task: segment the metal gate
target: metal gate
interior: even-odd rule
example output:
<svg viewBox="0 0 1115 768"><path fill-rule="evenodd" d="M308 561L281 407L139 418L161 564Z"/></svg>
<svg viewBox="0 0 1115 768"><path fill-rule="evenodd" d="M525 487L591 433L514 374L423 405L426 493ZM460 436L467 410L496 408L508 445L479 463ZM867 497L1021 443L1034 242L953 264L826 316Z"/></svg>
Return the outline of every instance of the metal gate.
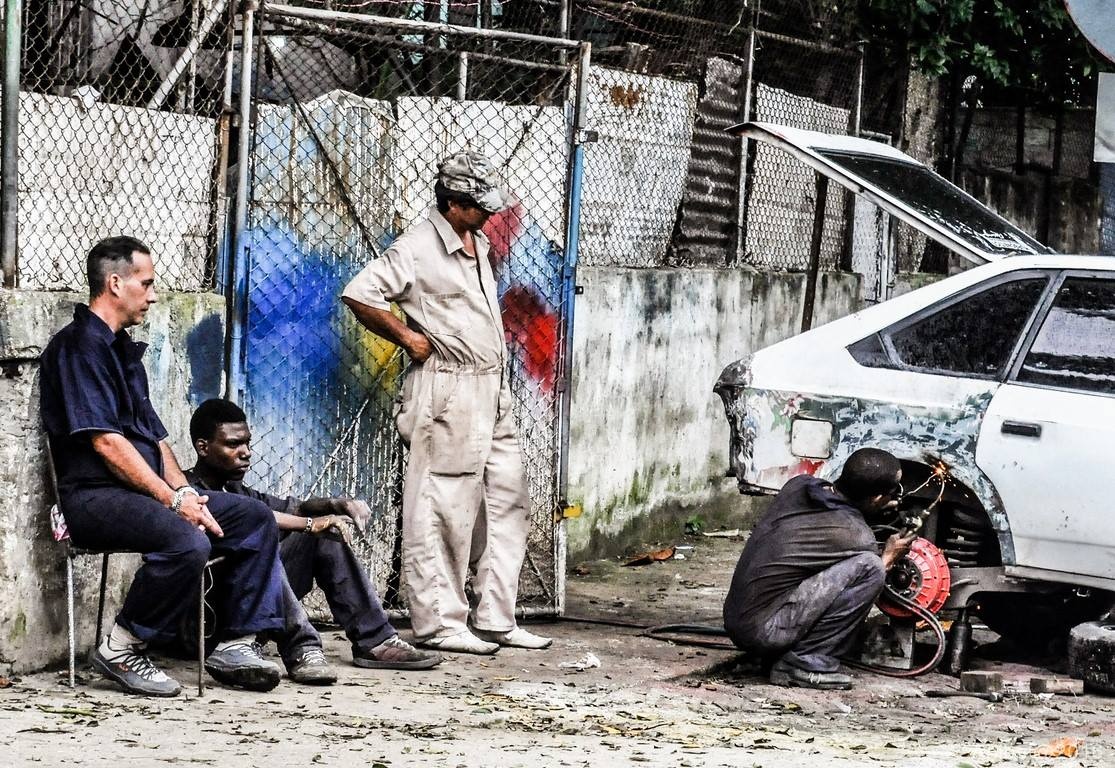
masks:
<svg viewBox="0 0 1115 768"><path fill-rule="evenodd" d="M242 82L242 114L253 126L241 139L240 223L230 261L231 318L230 391L244 404L253 428L254 484L301 497L338 495L367 499L376 516L356 548L389 608L405 610L400 591L401 483L407 455L395 432L391 408L407 361L401 350L361 329L338 299L344 284L410 225L424 218L432 203L436 166L442 156L468 146L493 157L517 203L487 223L511 355L511 382L532 501L532 524L527 559L520 581L520 608L527 613L557 613L563 604L564 541L561 528L569 357L577 212L575 179L579 173L578 74L588 65L588 46L569 41L454 25L268 4L255 14L245 11Z"/></svg>

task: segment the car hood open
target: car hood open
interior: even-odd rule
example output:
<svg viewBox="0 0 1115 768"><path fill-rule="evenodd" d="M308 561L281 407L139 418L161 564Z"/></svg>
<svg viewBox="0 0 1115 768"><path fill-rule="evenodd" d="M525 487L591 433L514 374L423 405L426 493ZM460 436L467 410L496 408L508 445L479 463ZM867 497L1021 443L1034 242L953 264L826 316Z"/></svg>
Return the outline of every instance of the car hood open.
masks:
<svg viewBox="0 0 1115 768"><path fill-rule="evenodd" d="M859 195L971 262L981 264L1012 255L1054 253L1050 249L915 159L885 144L857 137L833 135L768 123L748 122L728 128L731 133L778 147L842 186Z"/></svg>

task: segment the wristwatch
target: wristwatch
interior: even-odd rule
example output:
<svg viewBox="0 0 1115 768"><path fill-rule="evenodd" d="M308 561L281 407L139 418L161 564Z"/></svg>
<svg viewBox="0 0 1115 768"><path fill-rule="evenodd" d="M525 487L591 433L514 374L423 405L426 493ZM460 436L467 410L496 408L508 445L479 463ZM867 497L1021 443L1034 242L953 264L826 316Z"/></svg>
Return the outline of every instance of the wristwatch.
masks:
<svg viewBox="0 0 1115 768"><path fill-rule="evenodd" d="M312 533L313 525L313 517L306 517L306 523L303 533Z"/></svg>

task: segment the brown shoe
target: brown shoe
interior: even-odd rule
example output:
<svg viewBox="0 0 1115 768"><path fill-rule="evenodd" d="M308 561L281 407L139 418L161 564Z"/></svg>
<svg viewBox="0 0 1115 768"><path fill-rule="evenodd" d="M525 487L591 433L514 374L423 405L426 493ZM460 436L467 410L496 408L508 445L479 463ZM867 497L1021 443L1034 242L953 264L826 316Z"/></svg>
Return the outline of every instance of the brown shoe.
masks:
<svg viewBox="0 0 1115 768"><path fill-rule="evenodd" d="M369 651L353 647L353 665L365 668L407 670L424 670L439 665L443 659L440 654L417 649L395 635Z"/></svg>

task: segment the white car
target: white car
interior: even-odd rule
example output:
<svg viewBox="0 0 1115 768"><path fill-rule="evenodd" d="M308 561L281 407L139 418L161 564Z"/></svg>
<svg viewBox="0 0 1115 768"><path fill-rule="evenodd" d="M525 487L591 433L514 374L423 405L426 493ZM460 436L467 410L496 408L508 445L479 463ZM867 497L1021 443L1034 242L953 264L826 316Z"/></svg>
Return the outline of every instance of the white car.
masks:
<svg viewBox="0 0 1115 768"><path fill-rule="evenodd" d="M803 473L832 478L852 451L862 447L883 447L902 460L905 489L921 488L906 503L928 507L945 483L943 496L921 530L948 558L953 586L948 609L973 604L992 627L1020 639L1042 637L1042 622L1059 631L1103 611L1115 586L1115 506L1108 483L1115 459L1115 258L1056 254L917 162L891 147L866 140L753 123L738 127L741 134L779 147L979 266L778 343L727 367L716 384L731 426L730 467L743 493L775 493L789 478Z"/></svg>

